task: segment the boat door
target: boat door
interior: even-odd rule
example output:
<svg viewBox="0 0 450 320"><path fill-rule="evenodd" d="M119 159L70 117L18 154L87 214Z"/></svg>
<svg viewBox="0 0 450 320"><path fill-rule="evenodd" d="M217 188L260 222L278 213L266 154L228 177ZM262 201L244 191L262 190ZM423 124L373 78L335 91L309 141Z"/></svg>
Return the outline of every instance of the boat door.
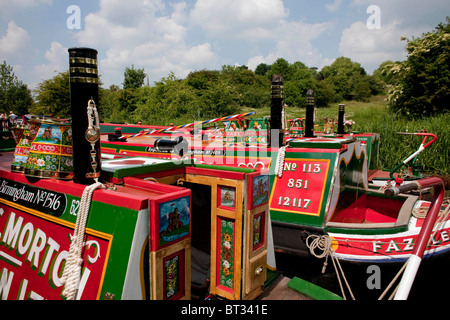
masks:
<svg viewBox="0 0 450 320"><path fill-rule="evenodd" d="M268 260L268 245L271 239L271 235L268 231L270 226L269 205L269 195L270 185L268 172L255 172L247 176L247 190L244 190L245 199L244 203L245 205L244 212L246 210L244 231L245 235L244 248L244 264L243 268L245 277L243 295L242 299L253 299L262 293L262 288L266 280L267 272L267 268L275 267L273 263Z"/></svg>
<svg viewBox="0 0 450 320"><path fill-rule="evenodd" d="M249 174L240 172L204 170L201 174L186 173L186 182L210 186L211 197L210 268L210 293L214 296L228 300L251 299L255 298L261 293L266 277L267 244L268 204L269 180L268 175L263 175L259 172Z"/></svg>

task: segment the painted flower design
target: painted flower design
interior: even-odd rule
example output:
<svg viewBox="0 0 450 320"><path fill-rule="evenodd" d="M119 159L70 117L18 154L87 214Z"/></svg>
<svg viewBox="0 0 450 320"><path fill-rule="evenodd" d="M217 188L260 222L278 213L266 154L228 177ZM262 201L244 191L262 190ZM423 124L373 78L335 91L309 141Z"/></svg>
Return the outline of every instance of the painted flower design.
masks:
<svg viewBox="0 0 450 320"><path fill-rule="evenodd" d="M233 222L227 221L222 221L221 226L222 231L221 242L221 284L232 289L233 285L233 236L234 226Z"/></svg>

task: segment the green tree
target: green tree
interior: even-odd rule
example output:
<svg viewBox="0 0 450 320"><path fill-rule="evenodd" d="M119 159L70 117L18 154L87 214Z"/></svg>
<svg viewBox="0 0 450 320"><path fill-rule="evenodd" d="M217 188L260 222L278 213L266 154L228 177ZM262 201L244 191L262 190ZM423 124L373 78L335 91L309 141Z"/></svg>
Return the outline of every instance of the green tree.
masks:
<svg viewBox="0 0 450 320"><path fill-rule="evenodd" d="M370 96L371 96L371 92L370 81L368 76L359 74L355 74L350 78L350 82L352 89L352 95L355 100L360 101L367 101Z"/></svg>
<svg viewBox="0 0 450 320"><path fill-rule="evenodd" d="M306 98L307 90L310 89L316 90L317 86L317 82L314 75L313 71L309 68L303 63L297 61L290 65L288 73L289 73L289 78L285 82L285 102L290 106L306 106Z"/></svg>
<svg viewBox="0 0 450 320"><path fill-rule="evenodd" d="M199 90L203 90L207 89L210 84L218 80L220 75L219 71L203 70L198 71L190 72L186 79L187 83L195 89Z"/></svg>
<svg viewBox="0 0 450 320"><path fill-rule="evenodd" d="M101 108L99 108L99 116L101 120L105 122L119 122L120 119L115 119L115 115L119 107L119 96L120 88L116 85L111 85L109 89L98 88L101 102L102 100Z"/></svg>
<svg viewBox="0 0 450 320"><path fill-rule="evenodd" d="M382 75L374 71L374 75L368 76L369 84L371 95L378 95L383 93L384 92L386 87L386 83L383 79Z"/></svg>
<svg viewBox="0 0 450 320"><path fill-rule="evenodd" d="M326 107L332 102L335 100L336 93L334 89L334 87L330 80L331 79L324 79L326 80L318 81L317 84L316 89L314 93L315 101L315 105L318 107Z"/></svg>
<svg viewBox="0 0 450 320"><path fill-rule="evenodd" d="M359 63L353 62L350 58L344 57L339 57L329 66L322 67L321 73L324 79L329 79L333 85L336 95L334 101L338 102L345 99L352 99L355 94L354 89L355 79L363 79L357 76L367 76L366 72ZM358 90L362 89L361 85ZM353 76L354 81L351 80Z"/></svg>
<svg viewBox="0 0 450 320"><path fill-rule="evenodd" d="M407 43L406 48L408 53L408 57L406 61L396 63L391 65L389 76L393 77L394 83L393 87L390 89L388 101L392 110L406 116L413 117L419 117L448 112L450 109L449 103L450 99L450 18L446 17L446 23L441 23L431 32L425 33L421 37L410 40L405 39Z"/></svg>
<svg viewBox="0 0 450 320"><path fill-rule="evenodd" d="M140 89L142 96L146 99L141 99L140 105L135 112L136 121L142 121L142 123L158 125L181 124L190 122L195 120L198 111L199 113L202 107L199 103L200 101L197 90L191 86L187 80L184 81L177 79L172 72L168 77L162 78L161 81L155 82L155 86L151 87L145 87ZM193 79L196 77L191 75Z"/></svg>
<svg viewBox="0 0 450 320"><path fill-rule="evenodd" d="M10 111L20 115L27 114L29 110L33 104L33 99L31 95L31 91L27 87L26 85L21 82L13 72L13 67L9 66L5 60L0 66L0 113L7 113Z"/></svg>
<svg viewBox="0 0 450 320"><path fill-rule="evenodd" d="M256 108L260 108L270 103L270 82L266 76L259 75L245 67L223 66L221 71L220 76L225 85L227 85L234 98L233 100L238 103L240 107Z"/></svg>
<svg viewBox="0 0 450 320"><path fill-rule="evenodd" d="M64 118L71 117L70 90L70 75L69 70L58 74L51 79L46 80L38 84L36 89L34 91L36 95L36 103L30 111L34 114L47 115L54 114L52 116Z"/></svg>
<svg viewBox="0 0 450 320"><path fill-rule="evenodd" d="M145 73L143 68L141 69L134 69L134 65L130 68L127 67L124 72L124 77L123 88L126 89L136 89L142 87L144 84L145 79L147 75Z"/></svg>
<svg viewBox="0 0 450 320"><path fill-rule="evenodd" d="M292 69L288 61L282 58L279 58L272 64L270 69L266 74L268 77L270 81L271 79L273 74L279 74L283 75L283 77L284 81L288 81L291 80L292 73Z"/></svg>
<svg viewBox="0 0 450 320"><path fill-rule="evenodd" d="M395 80L393 76L390 72L390 70L395 63L391 60L387 60L380 64L380 65L375 71L374 69L373 75L381 79L386 85L390 85L394 84Z"/></svg>
<svg viewBox="0 0 450 320"><path fill-rule="evenodd" d="M264 63L262 63L258 65L255 70L255 74L263 76L265 76L271 68L271 66Z"/></svg>

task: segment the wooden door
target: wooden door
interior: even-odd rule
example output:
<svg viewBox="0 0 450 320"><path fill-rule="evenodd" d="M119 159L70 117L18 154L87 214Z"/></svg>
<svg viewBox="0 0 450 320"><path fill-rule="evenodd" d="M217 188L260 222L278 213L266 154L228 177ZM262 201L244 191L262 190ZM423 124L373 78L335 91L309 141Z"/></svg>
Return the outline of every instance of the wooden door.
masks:
<svg viewBox="0 0 450 320"><path fill-rule="evenodd" d="M151 300L189 300L191 297L191 216L190 212L191 204L191 191L186 189L172 186L157 185L163 193L150 201L150 238L149 236ZM170 189L174 189L173 191L169 193Z"/></svg>
<svg viewBox="0 0 450 320"><path fill-rule="evenodd" d="M258 172L250 174L229 174L225 177L194 175L186 174L186 182L202 184L211 186L211 252L210 293L215 296L230 300L253 299L262 293L262 287L266 279L267 257L267 237L269 208L268 204L269 196L269 176Z"/></svg>
<svg viewBox="0 0 450 320"><path fill-rule="evenodd" d="M239 180L212 176L194 175L186 174L186 182L208 185L211 186L211 259L210 282L210 292L212 295L231 300L236 300L241 298L241 280L242 258L242 234L243 212L244 207L243 198L243 179Z"/></svg>
<svg viewBox="0 0 450 320"><path fill-rule="evenodd" d="M244 241L243 245L244 249L243 268L244 272L243 291L243 299L253 299L262 293L262 288L266 280L267 270L268 227L270 222L269 215L269 176L258 172L248 175L246 184L247 186L245 206L246 210L244 233Z"/></svg>

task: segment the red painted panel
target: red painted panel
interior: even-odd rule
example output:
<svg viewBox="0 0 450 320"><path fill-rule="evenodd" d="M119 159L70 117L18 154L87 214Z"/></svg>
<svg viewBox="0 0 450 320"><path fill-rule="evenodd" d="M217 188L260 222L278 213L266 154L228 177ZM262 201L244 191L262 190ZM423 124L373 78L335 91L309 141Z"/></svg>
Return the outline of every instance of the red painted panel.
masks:
<svg viewBox="0 0 450 320"><path fill-rule="evenodd" d="M299 159L285 159L282 178L276 176L270 201L270 208L273 210L303 214L316 215L320 215L320 211L324 197L324 192L330 163L329 160Z"/></svg>
<svg viewBox="0 0 450 320"><path fill-rule="evenodd" d="M52 300L61 299L63 287L60 281L64 264L67 259L70 246L69 236L73 234L73 230L67 226L62 224L63 220L55 219L48 220L33 214L28 213L0 204L0 284L1 299L45 299ZM83 256L83 266L81 280L81 299L91 300L98 299L102 285L103 278L109 253L112 236L96 233L92 233L88 230Z"/></svg>

